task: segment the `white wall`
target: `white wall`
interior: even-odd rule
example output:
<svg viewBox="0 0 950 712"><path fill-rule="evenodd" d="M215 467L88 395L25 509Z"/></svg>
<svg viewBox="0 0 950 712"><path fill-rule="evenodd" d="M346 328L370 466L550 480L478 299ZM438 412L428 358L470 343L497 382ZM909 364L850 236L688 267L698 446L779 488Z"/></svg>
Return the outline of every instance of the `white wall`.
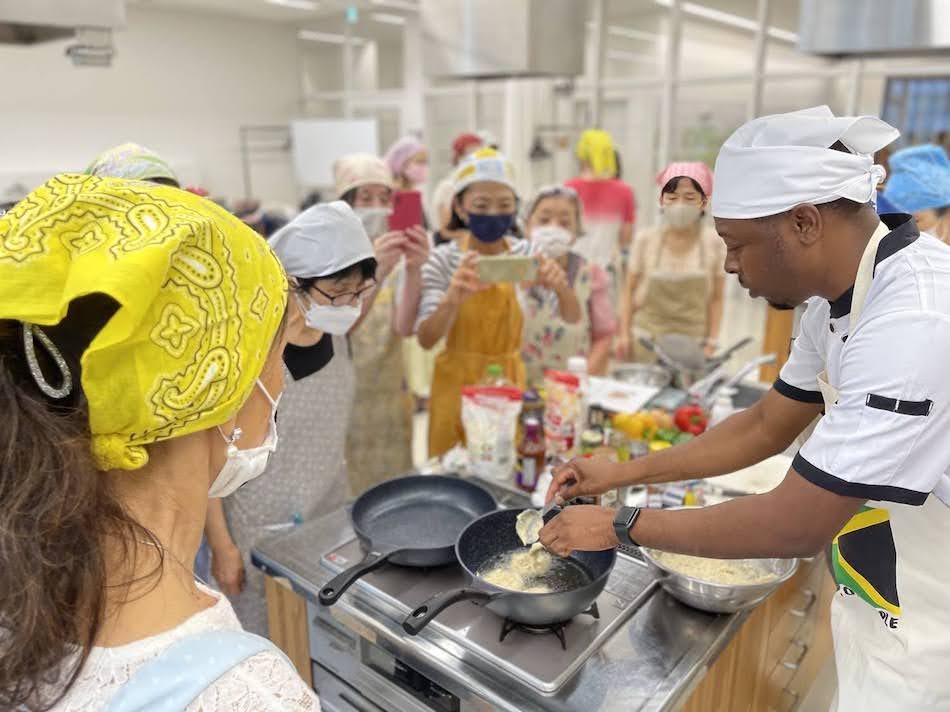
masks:
<svg viewBox="0 0 950 712"><path fill-rule="evenodd" d="M156 150L174 165L185 183L206 186L213 194L235 197L243 194L238 128L243 124L285 124L299 113L300 86L297 63L296 32L292 26L211 15L156 10L132 6L128 8L128 28L115 34L116 54L111 69L75 68L64 55L64 42L28 47L0 46L0 189L6 176L20 172L34 176L84 168L97 153L122 141L136 141ZM255 196L265 199L297 202L289 152L254 157L252 175Z"/></svg>

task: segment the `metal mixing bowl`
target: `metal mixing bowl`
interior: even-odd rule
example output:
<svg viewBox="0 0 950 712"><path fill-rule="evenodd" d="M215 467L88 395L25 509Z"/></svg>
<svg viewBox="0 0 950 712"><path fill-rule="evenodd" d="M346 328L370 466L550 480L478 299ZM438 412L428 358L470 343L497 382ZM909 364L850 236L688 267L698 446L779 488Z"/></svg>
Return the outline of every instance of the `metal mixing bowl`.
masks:
<svg viewBox="0 0 950 712"><path fill-rule="evenodd" d="M624 363L616 366L611 374L614 379L625 383L650 387L663 388L670 385L673 379L672 373L665 367L654 364L630 363Z"/></svg>
<svg viewBox="0 0 950 712"><path fill-rule="evenodd" d="M653 556L654 551L641 546L640 551L648 565L657 576L662 587L672 596L691 607L714 613L731 613L753 607L763 601L774 591L794 575L798 567L798 559L745 559L744 561L763 571L775 574L776 578L765 583L739 585L715 583L698 579L671 569L659 563Z"/></svg>

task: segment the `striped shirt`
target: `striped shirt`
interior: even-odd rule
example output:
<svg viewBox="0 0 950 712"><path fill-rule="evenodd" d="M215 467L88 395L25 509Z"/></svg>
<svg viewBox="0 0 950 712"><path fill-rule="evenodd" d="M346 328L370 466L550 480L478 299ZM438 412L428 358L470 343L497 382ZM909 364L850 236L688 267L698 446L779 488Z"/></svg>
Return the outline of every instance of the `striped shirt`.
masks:
<svg viewBox="0 0 950 712"><path fill-rule="evenodd" d="M439 246L431 250L428 260L422 269L422 291L416 324L416 331L437 309L449 287L453 276L460 264L464 254L455 241ZM521 255L528 255L530 251L530 245L529 241L508 238L510 254Z"/></svg>

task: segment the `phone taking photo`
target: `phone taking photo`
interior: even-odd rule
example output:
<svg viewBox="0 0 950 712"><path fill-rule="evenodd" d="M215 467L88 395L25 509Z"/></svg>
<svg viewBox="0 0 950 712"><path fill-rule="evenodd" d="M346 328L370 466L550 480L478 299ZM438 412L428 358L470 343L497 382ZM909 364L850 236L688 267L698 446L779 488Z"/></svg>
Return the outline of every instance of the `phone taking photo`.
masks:
<svg viewBox="0 0 950 712"><path fill-rule="evenodd" d="M418 191L409 190L407 191L396 191L393 195L393 210L388 219L388 223L390 231L400 231L417 226L423 226L422 194Z"/></svg>
<svg viewBox="0 0 950 712"><path fill-rule="evenodd" d="M532 256L502 254L504 255L482 256L478 258L478 273L480 281L484 283L509 283L532 282L536 280L538 271L538 264L536 258Z"/></svg>

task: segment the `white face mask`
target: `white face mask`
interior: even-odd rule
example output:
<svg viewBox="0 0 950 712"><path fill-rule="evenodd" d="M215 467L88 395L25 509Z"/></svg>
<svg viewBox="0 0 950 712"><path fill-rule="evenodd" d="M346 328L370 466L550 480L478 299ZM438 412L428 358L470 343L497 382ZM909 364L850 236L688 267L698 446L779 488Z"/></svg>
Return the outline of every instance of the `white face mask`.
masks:
<svg viewBox="0 0 950 712"><path fill-rule="evenodd" d="M681 204L666 205L662 207L662 214L664 222L673 229L683 229L689 227L695 223L701 218L702 210L701 206Z"/></svg>
<svg viewBox="0 0 950 712"><path fill-rule="evenodd" d="M530 237L534 253L539 253L550 259L556 259L567 254L574 239L571 232L558 225L545 225L532 230Z"/></svg>
<svg viewBox="0 0 950 712"><path fill-rule="evenodd" d="M354 213L359 217L368 236L371 240L375 240L386 232L388 225L388 219L391 214L391 209L382 207L363 207L354 209Z"/></svg>
<svg viewBox="0 0 950 712"><path fill-rule="evenodd" d="M346 335L359 318L362 312L362 306L361 301L356 305L337 306L318 304L309 299L300 302L300 306L304 313L307 326L315 330L335 335Z"/></svg>
<svg viewBox="0 0 950 712"><path fill-rule="evenodd" d="M240 428L236 428L230 437L226 436L218 426L218 431L228 444L228 450L226 462L209 489L209 497L219 498L227 497L243 485L261 475L266 469L270 454L276 449L278 441L276 425L276 416L280 396L275 402L259 379L255 383L263 392L272 405L268 434L261 445L247 449L238 449L236 444L242 435Z"/></svg>

